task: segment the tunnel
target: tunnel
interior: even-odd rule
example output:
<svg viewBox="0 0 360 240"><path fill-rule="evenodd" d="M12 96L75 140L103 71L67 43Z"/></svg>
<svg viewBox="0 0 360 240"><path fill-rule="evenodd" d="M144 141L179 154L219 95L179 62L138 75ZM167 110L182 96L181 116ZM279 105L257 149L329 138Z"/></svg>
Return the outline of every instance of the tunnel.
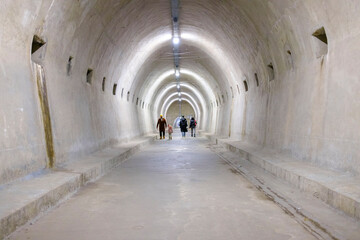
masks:
<svg viewBox="0 0 360 240"><path fill-rule="evenodd" d="M359 52L360 32L359 1L353 0L75 0L1 0L0 5L0 100L0 239L98 239L102 237L109 239L360 239L360 94ZM57 211L68 206L78 198L83 199L84 211L74 215L89 219L84 212L102 207L117 198L120 206L144 210L142 215L138 212L118 212L123 218L113 217L119 225L88 223L87 227L98 230L86 236L83 230L71 235L80 220L74 217L74 225L63 225L70 216L63 216ZM196 137L181 138L179 124L182 114L189 123L191 118L196 118ZM174 140L160 139L156 125L161 114L174 129ZM137 193L137 198L149 199L157 192L153 205L132 200L136 207L118 197ZM98 191L109 199L92 204L99 196L91 195L97 185L109 188L107 193ZM63 223L62 234L59 229L46 227L57 221ZM97 216L106 222L106 213L98 209ZM196 201L202 202L207 210L201 210ZM262 200L264 211L255 206ZM179 204L176 208L163 199ZM244 188L244 195L238 193L240 187Z"/></svg>

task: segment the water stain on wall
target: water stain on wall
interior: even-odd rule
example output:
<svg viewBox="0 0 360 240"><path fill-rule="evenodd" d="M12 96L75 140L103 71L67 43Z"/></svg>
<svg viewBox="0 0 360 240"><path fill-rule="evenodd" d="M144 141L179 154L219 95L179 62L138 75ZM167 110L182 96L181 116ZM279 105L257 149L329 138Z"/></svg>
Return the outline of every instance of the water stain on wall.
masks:
<svg viewBox="0 0 360 240"><path fill-rule="evenodd" d="M54 165L55 159L55 155L53 143L53 139L51 122L49 105L45 78L44 70L42 66L38 64L34 64L36 65L36 76L38 91L38 95L39 97L43 123L44 127L44 131L46 144L46 149L48 158L47 167L51 169Z"/></svg>

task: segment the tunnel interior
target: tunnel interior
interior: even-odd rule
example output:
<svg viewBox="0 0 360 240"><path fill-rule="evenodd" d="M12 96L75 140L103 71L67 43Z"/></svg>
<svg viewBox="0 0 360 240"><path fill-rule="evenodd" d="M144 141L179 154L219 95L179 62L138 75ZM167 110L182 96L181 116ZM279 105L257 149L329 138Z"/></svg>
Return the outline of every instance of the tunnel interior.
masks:
<svg viewBox="0 0 360 240"><path fill-rule="evenodd" d="M0 60L1 118L0 184L5 184L45 168L49 168L138 137L153 134L158 116L163 113L173 123L180 105L187 109L186 115L196 117L199 131L207 134L240 141L256 149L274 152L300 162L307 162L324 168L358 175L360 170L359 138L360 134L360 82L357 67L360 63L359 53L360 29L358 12L360 5L355 1L340 1L250 0L217 1L213 0L182 1L154 0L32 1L6 0L1 2Z"/></svg>
<svg viewBox="0 0 360 240"><path fill-rule="evenodd" d="M335 221L349 227L356 225L352 231L338 230L359 236L360 202L360 150L360 84L358 67L360 63L360 2L352 0L107 0L56 1L52 0L1 0L0 8L0 239L69 196L88 183L97 180L119 165L149 141L155 146L147 150L146 161L127 163L130 169L138 167L137 163L154 166L163 171L171 173L173 180L178 176L192 187L200 182L192 182L197 177L210 178L204 168L220 174L226 172L246 177L243 167L251 163L265 170L250 183L274 203L280 197L260 179L273 177L286 181L294 188L307 193L355 219L351 223L338 217L313 218L299 207L289 204L290 214L305 226L312 224L331 239L340 239L332 226ZM177 130L180 116L197 119L196 139L180 138L173 142L155 140L157 133L156 124L161 114ZM198 149L205 157L197 153L198 159L190 159L187 163L181 162L185 150ZM165 178L160 180L146 168L141 168L142 174L147 174L168 188L172 183ZM232 176L226 175L212 177L229 188ZM168 162L157 155L157 148L176 159L177 163ZM250 203L254 193L250 191L242 199ZM315 220L334 221L325 227ZM190 171L197 172L199 176L191 175ZM203 194L210 201L209 194Z"/></svg>

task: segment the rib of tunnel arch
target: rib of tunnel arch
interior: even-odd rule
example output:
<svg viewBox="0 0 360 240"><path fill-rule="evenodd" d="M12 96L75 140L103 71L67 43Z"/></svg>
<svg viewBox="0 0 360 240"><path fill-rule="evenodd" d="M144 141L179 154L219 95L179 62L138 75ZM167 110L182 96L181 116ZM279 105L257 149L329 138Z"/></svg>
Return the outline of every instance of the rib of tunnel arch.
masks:
<svg viewBox="0 0 360 240"><path fill-rule="evenodd" d="M200 101L196 95L193 92L189 91L190 92L182 91L180 97L178 92L171 92L169 91L164 97L162 101L160 102L159 103L157 111L158 114L160 114L165 112L166 104L167 101L174 96L178 96L178 98L183 98L181 97L187 96L192 102L196 107L197 113L200 115L196 115L200 118L198 118L199 122L205 118L206 117L207 118L211 116L207 115L206 107L202 105Z"/></svg>
<svg viewBox="0 0 360 240"><path fill-rule="evenodd" d="M186 92L185 89L189 90L192 96L192 97L196 97L196 101L201 107L203 115L206 116L207 114L207 105L205 100L202 94L194 87L188 83L181 83L179 84L180 86L181 92ZM154 105L154 113L158 113L161 102L164 102L164 100L168 94L168 93L172 92L177 91L177 88L178 84L174 83L167 85L161 90L159 94L156 98Z"/></svg>
<svg viewBox="0 0 360 240"><path fill-rule="evenodd" d="M186 98L181 98L181 101L180 100L179 98L174 98L168 101L170 102L168 102L164 115L166 119L167 115L167 112L173 103L177 102L182 102L183 101L189 103L189 104L193 109L195 113L195 115L198 115L196 108L193 104L191 100L192 99L189 99L185 97ZM201 126L203 125L199 124L198 124L200 129L202 129Z"/></svg>
<svg viewBox="0 0 360 240"><path fill-rule="evenodd" d="M195 34L188 33L182 33L187 40L188 38L187 44L196 46L203 51L211 55L211 61L214 61L216 66L215 73L209 73L209 67L202 73L207 72L205 77L197 73L197 69L190 69L194 67L186 66L186 61L180 65L180 72L202 82L203 88L208 88L205 92L212 92L212 88L220 89L221 95L228 93L230 86L235 86L235 79L240 79L244 78L243 74L235 74L232 60L227 58L228 54L221 50L219 46L215 44L217 41L205 41L204 37L194 38ZM161 66L157 65L154 66L150 64L157 59L154 57L148 57L151 55L146 55L149 59L142 59L141 63L142 65L142 69L146 69L145 65L151 65L154 72L158 72L155 76L146 72L137 74L137 76L127 76L127 79L132 79L127 82L132 85L127 87L133 91L138 93L139 96L147 102L152 102L152 96L154 96L157 88L161 87L161 82L174 74L174 66L170 66L170 70L164 70ZM170 41L165 41L158 44L157 48L153 50L156 56L156 51L161 50L166 44L170 44ZM212 87L203 86L209 81L213 83ZM211 98L209 95L209 97L213 102L215 97ZM204 40L206 44L201 43ZM238 63L236 68L239 69ZM158 75L160 71L162 75ZM121 81L122 77L118 80Z"/></svg>
<svg viewBox="0 0 360 240"><path fill-rule="evenodd" d="M197 113L196 108L193 104L191 100L192 99L189 99L185 97L186 98L174 98L168 101L167 105L164 111L165 111L164 114L165 118L167 115L167 113L170 107L176 102L181 103L183 101L187 102L192 108L196 116ZM196 117L195 115L194 117Z"/></svg>
<svg viewBox="0 0 360 240"><path fill-rule="evenodd" d="M146 102L150 102L153 103L158 94L158 91L168 82L175 82L174 70L171 69L164 72L158 76L152 78L148 78L142 87L144 94L143 98L144 98ZM186 78L190 79L190 81L195 83L199 85L201 89L201 91L205 92L209 101L215 100L216 96L213 91L209 84L203 77L192 71L187 69L181 68L180 70L181 76L180 83L182 78ZM212 82L216 82L213 79Z"/></svg>
<svg viewBox="0 0 360 240"><path fill-rule="evenodd" d="M25 145L28 141L38 145L43 144L42 133L37 118L36 102L32 100L31 72L29 46L35 33L43 37L49 42L45 71L49 78L48 87L55 134L55 145L59 158L69 153L84 153L93 151L107 145L114 139L118 140L140 135L136 120L134 126L128 126L128 122L138 117L121 113L134 110L134 103L116 111L125 104L118 104L120 98L107 95L114 83L143 99L146 94L145 77L139 76L143 66L154 63L154 71L162 71L163 65L157 63L156 52L164 46L170 46L171 28L169 18L169 6L164 7L159 1L126 1L113 7L112 1L95 1L33 1L24 8L19 5L19 1L6 1L0 18L11 26L1 37L3 46L2 77L4 81L4 92L12 92L15 78L24 98L4 94L3 100L4 106L16 103L19 108L26 107L21 101L27 102L34 109L34 113L24 112L24 117L35 130L24 133L24 140L4 141L4 145L14 148ZM348 11L344 5L334 13L330 7L328 13L322 11L317 1L270 1L265 4L259 0L221 1L184 1L182 5L180 24L183 42L208 50L209 46L215 46L209 52L212 60L221 55L217 62L224 58L216 72L225 72L213 75L220 84L221 90L228 89L225 83L241 85L244 73L250 78L257 71L261 81L260 90L252 95L248 94L247 111L237 110L237 116L244 124L236 121L238 136L259 144L271 144L280 149L291 149L295 155L307 157L307 148L297 136L310 140L313 135L321 137L326 150L332 149L330 138L334 133L330 131L309 132L304 129L314 129L302 116L311 116L333 125L333 117L328 120L317 115L319 111L311 109L312 97L301 92L302 87L317 96L316 88L312 88L315 72L306 73L306 69L317 69L321 61L314 56L311 33L322 25L326 25L331 41L329 45L330 54L325 57L322 76L331 82L330 86L337 85L334 71L340 67L350 80L359 78L346 64L345 53L336 65L332 62L336 53L344 50L350 43L344 44L344 40L353 40L358 28L357 20L344 22L344 28L333 24L342 20L340 15L347 15L356 20L356 15ZM293 71L287 68L285 45L290 46L298 66ZM346 119L339 124L347 139L354 139L353 131L347 131L348 126L358 129L352 121ZM65 84L66 63L70 55L74 57L74 71ZM11 136L16 136L21 126L15 114L9 113L8 122L14 122ZM94 68L94 82L90 89L86 84L84 78L87 68ZM345 84L336 89L351 103L354 96ZM268 81L266 65L272 62L276 72L276 81ZM100 81L104 75L108 80L105 93L101 92ZM313 157L327 163L326 154L320 152ZM293 119L302 119L305 127L301 130ZM333 102L340 111L344 111L340 104L349 106L342 101ZM277 109L276 104L285 102L290 105ZM288 93L299 92L296 100L289 101L293 95ZM345 147L338 147L335 155L344 152ZM65 115L73 115L75 119L63 119ZM329 110L318 103L325 113ZM336 94L333 86L328 92ZM201 47L203 38L207 46ZM148 76L150 71L145 71L143 76ZM302 101L307 108L300 108ZM301 80L305 81L287 81L287 79ZM164 39L155 37L164 34ZM351 154L345 154L350 161ZM330 157L335 163L337 158ZM284 121L288 124L276 124ZM101 116L108 116L105 121ZM289 139L283 142L280 138ZM173 62L169 61L170 69ZM320 14L314 14L316 9ZM333 63L333 69L328 66Z"/></svg>
<svg viewBox="0 0 360 240"><path fill-rule="evenodd" d="M168 103L174 99L181 99L185 98L191 102L194 107L195 112L200 122L201 116L201 111L199 106L194 98L189 94L184 92L181 97L179 97L178 93L173 93L168 96L164 101L160 110L157 115L160 115L161 113L165 113L170 105Z"/></svg>

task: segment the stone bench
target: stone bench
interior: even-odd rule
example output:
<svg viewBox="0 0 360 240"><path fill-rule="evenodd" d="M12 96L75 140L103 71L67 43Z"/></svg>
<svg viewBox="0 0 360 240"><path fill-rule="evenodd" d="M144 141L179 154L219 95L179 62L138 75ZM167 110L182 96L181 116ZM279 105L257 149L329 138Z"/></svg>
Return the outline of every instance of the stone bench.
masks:
<svg viewBox="0 0 360 240"><path fill-rule="evenodd" d="M239 156L253 163L274 175L288 182L292 185L302 190L313 194L313 196L317 197L331 206L337 208L353 218L360 219L360 177L352 175L348 173L336 172L313 165L307 162L299 161L287 157L281 154L272 152L270 150L258 149L254 146L238 141L227 139L220 139L213 136L207 136L211 141L215 141L229 150L238 153Z"/></svg>
<svg viewBox="0 0 360 240"><path fill-rule="evenodd" d="M85 157L69 161L50 170L44 170L30 175L18 181L0 186L0 240L12 233L19 227L38 216L43 212L55 206L70 197L82 187L88 183L96 180L107 173L112 169L118 166L130 156L152 141L155 137L153 136L135 140L115 147L102 150Z"/></svg>

